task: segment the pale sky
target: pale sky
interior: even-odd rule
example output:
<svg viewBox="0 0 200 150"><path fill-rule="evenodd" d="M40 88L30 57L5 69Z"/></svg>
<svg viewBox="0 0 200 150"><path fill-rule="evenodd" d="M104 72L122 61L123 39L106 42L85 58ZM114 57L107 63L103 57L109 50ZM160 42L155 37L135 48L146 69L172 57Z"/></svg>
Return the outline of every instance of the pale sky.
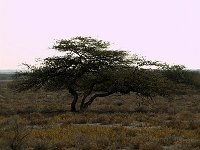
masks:
<svg viewBox="0 0 200 150"><path fill-rule="evenodd" d="M200 0L0 0L0 69L20 69L23 62L33 64L37 58L43 58L57 54L54 51L49 49L55 42L55 39L67 39L76 36L89 36L108 41L114 44L116 48L121 48L146 57L147 59L163 61L163 62L186 65L190 69L200 69L200 63L199 59L200 55Z"/></svg>

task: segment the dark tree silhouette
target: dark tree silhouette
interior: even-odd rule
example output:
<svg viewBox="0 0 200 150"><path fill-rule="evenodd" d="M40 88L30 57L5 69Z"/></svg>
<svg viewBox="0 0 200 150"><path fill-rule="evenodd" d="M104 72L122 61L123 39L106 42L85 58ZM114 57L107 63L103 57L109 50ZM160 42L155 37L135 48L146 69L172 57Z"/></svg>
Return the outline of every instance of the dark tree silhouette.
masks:
<svg viewBox="0 0 200 150"><path fill-rule="evenodd" d="M170 93L173 88L174 82L167 77L163 72L164 68L168 68L168 72L170 70L168 65L146 60L136 55L129 55L128 52L120 50L114 50L110 49L110 43L88 37L77 37L67 40L58 40L52 48L65 54L62 56L49 57L41 61L40 65L30 66L32 65L25 64L28 69L26 72L19 72L15 75L14 86L18 91L22 91L30 89L34 89L36 90L42 88L48 90L58 90L67 89L73 97L71 105L71 111L76 112L77 110L76 105L81 93L81 101L80 110L85 111L97 97L102 97L110 95L117 92L124 94L131 92L135 92L143 96L150 97L157 95L165 95Z"/></svg>

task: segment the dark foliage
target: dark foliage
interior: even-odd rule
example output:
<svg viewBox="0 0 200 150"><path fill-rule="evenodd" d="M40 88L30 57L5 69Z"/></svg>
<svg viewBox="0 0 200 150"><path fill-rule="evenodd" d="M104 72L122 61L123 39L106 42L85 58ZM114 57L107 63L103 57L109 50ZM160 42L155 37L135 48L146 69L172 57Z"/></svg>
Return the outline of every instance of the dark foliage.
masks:
<svg viewBox="0 0 200 150"><path fill-rule="evenodd" d="M157 95L166 95L175 90L175 83L177 84L182 83L183 79L180 77L183 69L182 66L172 66L171 68L167 65L156 62L148 61L135 55L129 55L126 51L109 49L110 43L88 37L76 37L71 39L57 41L53 48L65 54L61 56L50 57L43 60L39 66L33 66L26 64L28 71L24 72L18 72L15 77L13 87L19 91L34 89L36 90L42 88L48 90L55 90L68 89L69 93L74 97L71 106L71 111L77 111L76 106L77 101L81 96L81 103L80 110L83 111L87 109L97 97L102 97L117 93L126 94L130 92L134 92L141 96L145 96L150 98ZM178 74L174 74L174 69L175 71Z"/></svg>

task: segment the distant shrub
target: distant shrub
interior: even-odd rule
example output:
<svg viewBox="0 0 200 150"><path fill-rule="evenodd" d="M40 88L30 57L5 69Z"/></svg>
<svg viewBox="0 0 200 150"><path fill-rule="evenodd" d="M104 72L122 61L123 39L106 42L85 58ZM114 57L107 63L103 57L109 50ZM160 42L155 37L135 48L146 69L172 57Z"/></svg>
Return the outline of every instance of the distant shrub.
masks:
<svg viewBox="0 0 200 150"><path fill-rule="evenodd" d="M192 86L196 88L200 88L200 72L198 71L184 69L186 68L183 66L175 65L170 68L166 69L164 73L166 77L175 82L179 84L184 84Z"/></svg>
<svg viewBox="0 0 200 150"><path fill-rule="evenodd" d="M12 74L0 73L0 80L10 80L12 78Z"/></svg>

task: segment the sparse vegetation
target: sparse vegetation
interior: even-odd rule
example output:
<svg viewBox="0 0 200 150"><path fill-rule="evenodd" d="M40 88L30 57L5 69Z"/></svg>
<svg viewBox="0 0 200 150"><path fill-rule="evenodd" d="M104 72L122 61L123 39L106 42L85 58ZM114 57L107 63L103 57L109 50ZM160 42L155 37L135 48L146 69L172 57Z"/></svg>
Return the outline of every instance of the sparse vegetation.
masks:
<svg viewBox="0 0 200 150"><path fill-rule="evenodd" d="M0 141L1 149L11 149L11 145L14 145L16 149L19 147L23 149L95 149L99 150L104 149L159 149L200 149L200 128L199 124L200 114L200 98L199 91L195 90L190 90L184 95L175 95L171 98L156 96L153 101L149 100L144 100L139 104L138 96L134 93L123 95L116 94L106 97L98 98L89 109L86 113L74 113L70 112L71 95L65 91L50 92L46 92L42 90L36 91L28 91L20 93L16 93L5 88L1 89L1 95L5 98L0 98L1 107L0 112ZM15 137L19 137L13 142L14 137ZM77 105L81 105L79 101ZM23 140L19 140L24 136Z"/></svg>
<svg viewBox="0 0 200 150"><path fill-rule="evenodd" d="M31 149L36 150L53 150L57 149L62 150L68 149L73 150L122 150L139 149L143 150L182 149L200 149L200 76L199 72L189 71L182 66L178 65L170 66L169 65L145 60L136 56L130 57L125 51L113 51L108 50L109 43L90 38L77 37L72 39L59 41L54 47L57 50L66 52L66 55L60 57L46 58L39 67L35 66L25 65L30 69L26 72L20 72L16 74L14 82L7 80L0 80L0 149L11 150ZM77 105L82 113L73 113L77 111ZM92 107L87 107L92 103Z"/></svg>

